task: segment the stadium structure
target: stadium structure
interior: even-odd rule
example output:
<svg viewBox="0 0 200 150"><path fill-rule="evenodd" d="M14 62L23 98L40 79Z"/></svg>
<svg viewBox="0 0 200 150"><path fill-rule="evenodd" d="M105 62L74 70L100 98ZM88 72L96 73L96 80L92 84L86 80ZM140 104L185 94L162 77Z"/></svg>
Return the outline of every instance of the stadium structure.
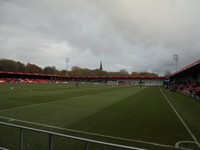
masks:
<svg viewBox="0 0 200 150"><path fill-rule="evenodd" d="M74 81L87 82L95 82L106 83L109 81L117 81L120 83L127 83L132 85L136 85L141 83L145 85L163 85L163 83L167 82L168 78L171 82L185 81L183 82L194 81L200 81L200 60L199 60L179 70L171 75L167 77L161 76L157 77L147 76L65 76L50 74L44 74L28 73L14 72L10 72L0 71L0 83L13 82L41 82L39 83L45 82L49 82L53 81L58 82ZM101 61L101 67L100 67L102 70L102 63Z"/></svg>
<svg viewBox="0 0 200 150"><path fill-rule="evenodd" d="M12 83L17 82L22 83L26 82L30 83L34 83L57 82L68 82L73 81L98 83L106 83L109 81L116 81L119 83L134 85L137 85L141 83L144 85L163 85L163 79L166 77L160 77L154 76L156 77L149 76L151 77L145 76L64 76L48 74L38 74L28 73L10 72L0 71L0 79L1 83L8 83L6 82Z"/></svg>
<svg viewBox="0 0 200 150"><path fill-rule="evenodd" d="M0 83L17 83L15 82L22 83L44 83L55 82L59 83L64 82L64 83L71 82L78 82L85 83L83 82L98 83L110 84L119 85L147 85L151 86L160 85L158 86L163 85L163 81L165 77L161 76L68 76L67 74L64 76L60 75L48 74L25 73L19 72L10 72L0 71ZM103 71L103 68L102 61L100 61L100 65L98 70Z"/></svg>
<svg viewBox="0 0 200 150"><path fill-rule="evenodd" d="M200 81L200 60L196 61L189 65L179 70L173 74L168 77L173 81L178 81L176 82L181 81L187 82L192 81Z"/></svg>

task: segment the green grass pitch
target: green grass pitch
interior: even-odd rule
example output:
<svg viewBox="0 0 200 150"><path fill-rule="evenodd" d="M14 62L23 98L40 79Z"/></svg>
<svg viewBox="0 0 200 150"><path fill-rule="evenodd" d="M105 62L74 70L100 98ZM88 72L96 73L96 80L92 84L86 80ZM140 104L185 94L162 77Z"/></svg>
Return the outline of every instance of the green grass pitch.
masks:
<svg viewBox="0 0 200 150"><path fill-rule="evenodd" d="M199 149L198 146L200 139L200 103L189 97L186 97L178 93L170 92L162 87L144 87L140 88L136 86L128 87L115 86L96 84L81 84L80 87L76 87L75 84L54 84L0 84L0 121L41 129L81 137L108 142L142 148L155 150L193 149ZM0 125L0 147L2 147L15 150L19 148L19 130L13 128ZM48 148L48 137L44 134L24 131L24 147L28 150L43 150ZM85 149L85 143L73 140L54 137L54 150L63 150L67 149L74 150L80 150ZM93 144L89 144L89 150L113 150L113 148ZM178 148L174 147L178 143L180 143Z"/></svg>

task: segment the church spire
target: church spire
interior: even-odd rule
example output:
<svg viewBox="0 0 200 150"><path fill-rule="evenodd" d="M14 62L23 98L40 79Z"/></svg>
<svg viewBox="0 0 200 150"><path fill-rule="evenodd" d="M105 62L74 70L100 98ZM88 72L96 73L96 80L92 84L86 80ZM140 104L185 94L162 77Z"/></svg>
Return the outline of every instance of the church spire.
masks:
<svg viewBox="0 0 200 150"><path fill-rule="evenodd" d="M101 60L100 62L100 66L99 70L103 71L102 62Z"/></svg>

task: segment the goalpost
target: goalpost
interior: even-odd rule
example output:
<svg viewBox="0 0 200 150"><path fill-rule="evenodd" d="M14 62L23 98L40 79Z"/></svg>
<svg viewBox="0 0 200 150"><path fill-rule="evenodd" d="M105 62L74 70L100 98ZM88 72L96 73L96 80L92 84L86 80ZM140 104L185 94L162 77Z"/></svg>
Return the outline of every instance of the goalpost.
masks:
<svg viewBox="0 0 200 150"><path fill-rule="evenodd" d="M107 84L110 85L118 85L118 81L108 81Z"/></svg>

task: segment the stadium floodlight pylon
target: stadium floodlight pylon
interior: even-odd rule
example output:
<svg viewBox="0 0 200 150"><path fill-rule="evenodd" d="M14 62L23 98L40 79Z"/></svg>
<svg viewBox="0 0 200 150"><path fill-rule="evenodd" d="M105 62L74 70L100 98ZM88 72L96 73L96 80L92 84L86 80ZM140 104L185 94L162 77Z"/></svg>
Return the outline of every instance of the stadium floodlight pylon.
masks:
<svg viewBox="0 0 200 150"><path fill-rule="evenodd" d="M177 69L177 65L179 58L177 54L174 54L173 57L174 62L175 60L176 66L176 72L178 68Z"/></svg>
<svg viewBox="0 0 200 150"><path fill-rule="evenodd" d="M68 75L67 72L68 72L68 68L69 58L66 58L66 77Z"/></svg>

